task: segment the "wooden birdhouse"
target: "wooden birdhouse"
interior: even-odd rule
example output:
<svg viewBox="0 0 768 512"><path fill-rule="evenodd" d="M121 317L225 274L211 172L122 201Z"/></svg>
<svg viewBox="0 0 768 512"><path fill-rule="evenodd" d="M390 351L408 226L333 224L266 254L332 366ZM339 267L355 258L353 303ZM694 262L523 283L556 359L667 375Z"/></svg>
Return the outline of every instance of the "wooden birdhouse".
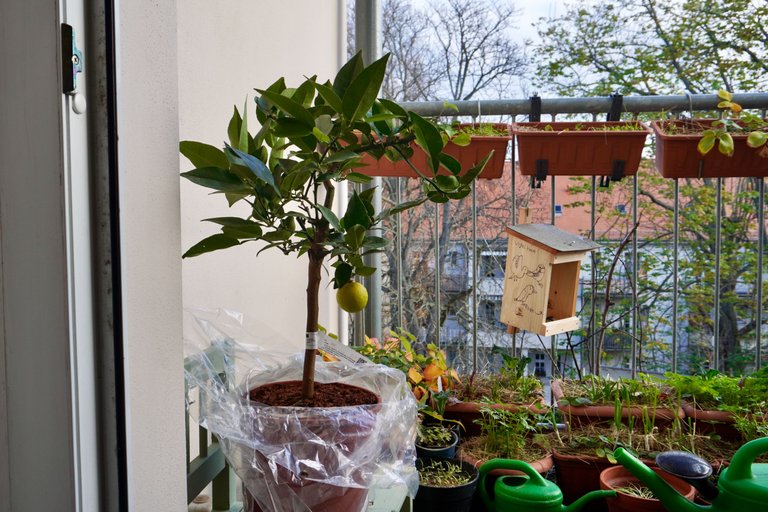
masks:
<svg viewBox="0 0 768 512"><path fill-rule="evenodd" d="M581 324L575 315L581 260L591 251L599 247L596 243L571 234L549 224L522 224L508 228L508 246L501 314L500 320L512 327L543 335L552 335L577 329Z"/></svg>

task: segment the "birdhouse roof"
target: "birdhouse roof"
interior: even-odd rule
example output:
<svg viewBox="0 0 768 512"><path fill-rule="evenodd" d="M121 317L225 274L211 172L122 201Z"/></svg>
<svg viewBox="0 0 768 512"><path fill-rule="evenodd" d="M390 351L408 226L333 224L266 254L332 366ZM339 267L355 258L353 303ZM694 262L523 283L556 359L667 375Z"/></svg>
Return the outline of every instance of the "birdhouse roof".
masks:
<svg viewBox="0 0 768 512"><path fill-rule="evenodd" d="M585 252L593 250L601 246L592 241L562 230L550 224L521 224L513 226L507 228L508 234L540 247L549 252Z"/></svg>

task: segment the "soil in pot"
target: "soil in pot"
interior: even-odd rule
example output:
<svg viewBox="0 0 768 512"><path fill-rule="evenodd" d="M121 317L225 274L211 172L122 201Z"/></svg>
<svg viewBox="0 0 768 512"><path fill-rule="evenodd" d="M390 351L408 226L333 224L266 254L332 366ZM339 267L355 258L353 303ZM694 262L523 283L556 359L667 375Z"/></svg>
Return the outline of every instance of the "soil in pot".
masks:
<svg viewBox="0 0 768 512"><path fill-rule="evenodd" d="M477 469L472 465L462 461L438 458L418 458L416 463L420 476L420 484L418 492L413 502L413 512L470 512L479 476Z"/></svg>
<svg viewBox="0 0 768 512"><path fill-rule="evenodd" d="M338 450L351 453L368 438L376 423L376 411L370 410L362 412L354 406L379 404L380 398L369 390L343 383L315 383L315 395L311 405L301 399L301 381L284 381L259 386L248 393L252 401L274 406L267 414L260 417L260 430L271 445L289 445L297 460L319 461L324 471L332 472ZM311 464L297 476L284 467L277 467L275 479L269 471L259 486L272 497L278 499L284 508L295 502L309 506L313 512L355 511L363 509L368 493L368 489L340 487L313 480ZM297 414L305 415L301 422L299 435L314 437L324 441L320 444L310 439L296 440L293 427L286 427L286 423L295 424L295 419L287 422L285 418ZM312 415L312 407L339 408L339 413L332 421L325 417ZM268 512L261 507L247 490L245 496L246 512ZM254 456L260 468L269 468L270 463L261 453L255 452ZM344 407L349 408L349 413L345 414Z"/></svg>
<svg viewBox="0 0 768 512"><path fill-rule="evenodd" d="M646 497L640 497L640 493L644 495L645 486L623 466L614 466L603 471L600 476L600 488L606 490L619 490L616 497L606 500L609 512L666 512L667 510L658 499ZM693 500L696 490L688 483L657 468L651 468L678 492L689 500ZM631 489L636 495L626 494ZM622 488L626 492L621 492Z"/></svg>

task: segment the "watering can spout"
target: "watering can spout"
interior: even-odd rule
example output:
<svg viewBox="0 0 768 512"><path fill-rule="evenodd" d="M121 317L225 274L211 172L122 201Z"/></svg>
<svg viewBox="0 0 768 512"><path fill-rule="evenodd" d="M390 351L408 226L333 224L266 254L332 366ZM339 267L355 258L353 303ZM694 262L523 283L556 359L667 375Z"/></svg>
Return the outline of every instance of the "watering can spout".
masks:
<svg viewBox="0 0 768 512"><path fill-rule="evenodd" d="M667 510L673 510L676 512L705 512L712 509L708 506L701 506L693 503L680 494L652 470L628 452L622 448L617 448L613 455L617 461L649 488L662 503Z"/></svg>
<svg viewBox="0 0 768 512"><path fill-rule="evenodd" d="M591 491L564 508L564 512L579 512L585 504L593 500L601 498L608 498L616 496L616 491L610 490L601 490L597 491Z"/></svg>

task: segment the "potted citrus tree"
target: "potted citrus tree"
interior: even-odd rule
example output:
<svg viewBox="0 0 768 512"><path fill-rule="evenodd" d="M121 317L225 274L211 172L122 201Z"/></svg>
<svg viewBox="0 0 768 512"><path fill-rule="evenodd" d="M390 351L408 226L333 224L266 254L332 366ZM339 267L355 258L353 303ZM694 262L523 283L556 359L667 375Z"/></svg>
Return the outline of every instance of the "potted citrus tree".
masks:
<svg viewBox="0 0 768 512"><path fill-rule="evenodd" d="M269 249L306 258L308 269L306 300L306 343L302 379L262 385L246 391L249 399L260 407L258 435L271 436L271 446L285 445L291 460L320 460L325 475L347 460L357 447L370 445L370 430L381 398L369 390L340 383L315 383L315 363L318 346L319 291L323 267L331 266L339 305L353 312L364 308L368 296L354 277L371 275L378 269L367 266L362 255L383 250L388 240L369 234L385 217L429 201L439 203L465 197L488 159L488 155L468 171L443 151L445 144L436 125L386 99L376 99L388 64L386 56L365 67L359 53L342 67L332 82L310 77L293 89L281 78L265 89L257 89L256 114L260 127L253 135L249 129L247 111L235 112L228 126L228 143L221 149L201 142L181 141L180 150L196 168L181 174L184 178L222 194L230 205L247 204L247 215L204 219L221 229L186 250L184 258L254 242L259 243L259 252ZM255 453L256 462L262 463L256 473L275 480L264 487L268 492L247 496L249 510L293 510L298 502L314 510L350 510L361 507L366 497L365 489L344 489L314 475L317 464L275 468L274 454ZM345 211L338 214L332 211L338 182L365 183L371 179L357 171L365 154L379 159L389 150L404 150L414 141L428 156L419 172L423 196L379 212L373 210L373 189L352 193ZM295 429L285 426L294 420ZM334 411L329 421L327 410ZM448 174L438 174L443 167Z"/></svg>

